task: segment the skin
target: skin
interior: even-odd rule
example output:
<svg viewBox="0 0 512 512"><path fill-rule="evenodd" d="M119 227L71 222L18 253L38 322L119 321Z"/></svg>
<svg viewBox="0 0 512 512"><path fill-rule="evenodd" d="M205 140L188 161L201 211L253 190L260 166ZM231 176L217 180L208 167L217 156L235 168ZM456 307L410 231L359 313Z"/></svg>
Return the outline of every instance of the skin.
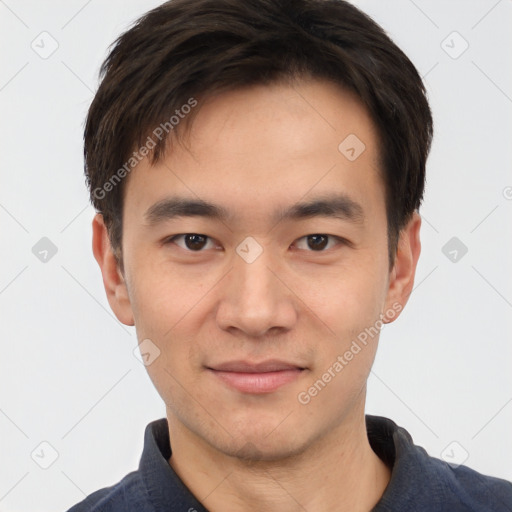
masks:
<svg viewBox="0 0 512 512"><path fill-rule="evenodd" d="M214 95L201 107L183 144L175 142L163 160L152 167L143 160L127 179L124 199L122 252L125 272L119 270L100 214L93 220L93 251L100 266L109 303L120 322L136 326L139 342L149 338L162 352L146 369L165 403L173 455L168 461L197 498L211 511L368 511L377 503L389 481L390 471L371 449L367 438L364 417L366 385L377 347L377 334L305 405L296 398L314 384L351 345L358 335L382 317L385 323L396 319L411 293L420 249L420 217L416 212L401 233L394 266L389 269L384 187L378 164L377 133L368 114L355 96L328 82L314 80L249 88ZM260 361L277 358L304 367L296 379L267 394L244 393L227 385L206 368L231 360ZM361 205L365 219L361 222L324 216L276 221L271 215L278 208L336 193L344 194ZM205 200L226 208L231 216L223 220L192 216L167 219L151 226L144 214L154 204L170 196ZM338 145L351 133L365 143L365 151L352 162L338 150ZM249 235L264 249L254 262L248 264L235 249ZM195 232L212 238L199 253L189 249L182 238L172 236ZM342 244L334 237L324 249L316 251L307 235L326 234L348 241Z"/></svg>

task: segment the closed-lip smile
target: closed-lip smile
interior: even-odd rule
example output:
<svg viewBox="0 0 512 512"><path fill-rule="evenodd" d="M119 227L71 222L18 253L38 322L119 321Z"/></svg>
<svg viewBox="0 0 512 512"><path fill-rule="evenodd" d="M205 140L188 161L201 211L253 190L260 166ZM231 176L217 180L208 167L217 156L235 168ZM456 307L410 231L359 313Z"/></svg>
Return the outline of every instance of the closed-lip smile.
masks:
<svg viewBox="0 0 512 512"><path fill-rule="evenodd" d="M226 362L206 367L210 372L223 381L223 383L243 393L256 394L271 393L286 384L291 382L299 377L305 368L293 363L286 362L281 360L272 359L264 361L258 363L240 360Z"/></svg>

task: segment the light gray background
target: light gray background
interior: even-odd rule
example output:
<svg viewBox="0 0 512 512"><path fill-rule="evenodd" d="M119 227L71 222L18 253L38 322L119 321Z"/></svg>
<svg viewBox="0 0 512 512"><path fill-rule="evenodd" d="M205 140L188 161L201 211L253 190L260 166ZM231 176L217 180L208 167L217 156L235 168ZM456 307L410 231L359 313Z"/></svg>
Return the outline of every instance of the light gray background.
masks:
<svg viewBox="0 0 512 512"><path fill-rule="evenodd" d="M165 410L142 365L132 353L137 343L134 329L121 325L110 311L90 245L93 210L89 205L82 170L82 133L84 116L97 86L97 73L109 44L139 16L161 2L144 0L70 1L0 0L0 173L1 270L0 293L2 355L0 359L0 511L45 511L64 510L98 488L113 484L138 465L146 423L165 415ZM480 472L512 480L512 324L511 235L512 213L512 72L510 64L512 0L393 0L367 0L354 2L378 21L409 56L425 79L435 120L435 140L429 161L427 191L423 208L422 251L415 288L407 308L398 321L383 330L376 362L370 380L367 412L387 416L408 429L417 444L424 446L431 455L466 464ZM31 250L42 237L49 237L59 252L42 263ZM469 249L453 263L441 250L455 236ZM51 56L47 55L55 44L59 46Z"/></svg>

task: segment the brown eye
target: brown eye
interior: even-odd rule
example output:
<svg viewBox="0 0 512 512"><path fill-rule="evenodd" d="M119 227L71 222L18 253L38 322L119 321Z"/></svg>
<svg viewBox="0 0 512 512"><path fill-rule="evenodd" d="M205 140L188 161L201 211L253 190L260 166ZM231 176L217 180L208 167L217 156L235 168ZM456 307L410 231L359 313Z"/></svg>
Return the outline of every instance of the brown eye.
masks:
<svg viewBox="0 0 512 512"><path fill-rule="evenodd" d="M323 234L313 234L304 236L297 240L294 245L298 249L307 251L312 252L324 252L329 249L333 247L344 243L344 239L333 235Z"/></svg>
<svg viewBox="0 0 512 512"><path fill-rule="evenodd" d="M197 234L186 234L184 236L185 244L189 250L200 250L206 245L207 237L203 235Z"/></svg>
<svg viewBox="0 0 512 512"><path fill-rule="evenodd" d="M180 247L185 250L193 252L199 252L205 248L211 248L215 246L212 239L205 235L193 233L189 233L185 234L176 235L167 241Z"/></svg>
<svg viewBox="0 0 512 512"><path fill-rule="evenodd" d="M309 235L307 238L308 247L313 250L322 250L327 246L328 242L328 236L320 234L315 234L313 235Z"/></svg>

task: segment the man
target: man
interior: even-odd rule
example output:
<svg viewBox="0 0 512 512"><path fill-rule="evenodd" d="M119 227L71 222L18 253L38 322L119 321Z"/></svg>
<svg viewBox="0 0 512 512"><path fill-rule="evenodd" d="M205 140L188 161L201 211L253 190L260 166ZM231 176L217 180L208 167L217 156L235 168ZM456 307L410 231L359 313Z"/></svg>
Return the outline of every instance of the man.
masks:
<svg viewBox="0 0 512 512"><path fill-rule="evenodd" d="M86 173L97 213L93 223L93 251L101 269L108 300L119 321L135 327L148 372L166 406L167 418L148 424L140 467L116 485L93 493L70 511L370 511L512 511L512 484L431 457L390 419L365 415L366 382L375 356L381 326L398 318L412 290L420 249L418 209L423 196L426 161L432 138L432 118L421 79L411 62L370 18L342 0L173 0L147 14L117 41L102 68L103 79L89 112L85 132Z"/></svg>

